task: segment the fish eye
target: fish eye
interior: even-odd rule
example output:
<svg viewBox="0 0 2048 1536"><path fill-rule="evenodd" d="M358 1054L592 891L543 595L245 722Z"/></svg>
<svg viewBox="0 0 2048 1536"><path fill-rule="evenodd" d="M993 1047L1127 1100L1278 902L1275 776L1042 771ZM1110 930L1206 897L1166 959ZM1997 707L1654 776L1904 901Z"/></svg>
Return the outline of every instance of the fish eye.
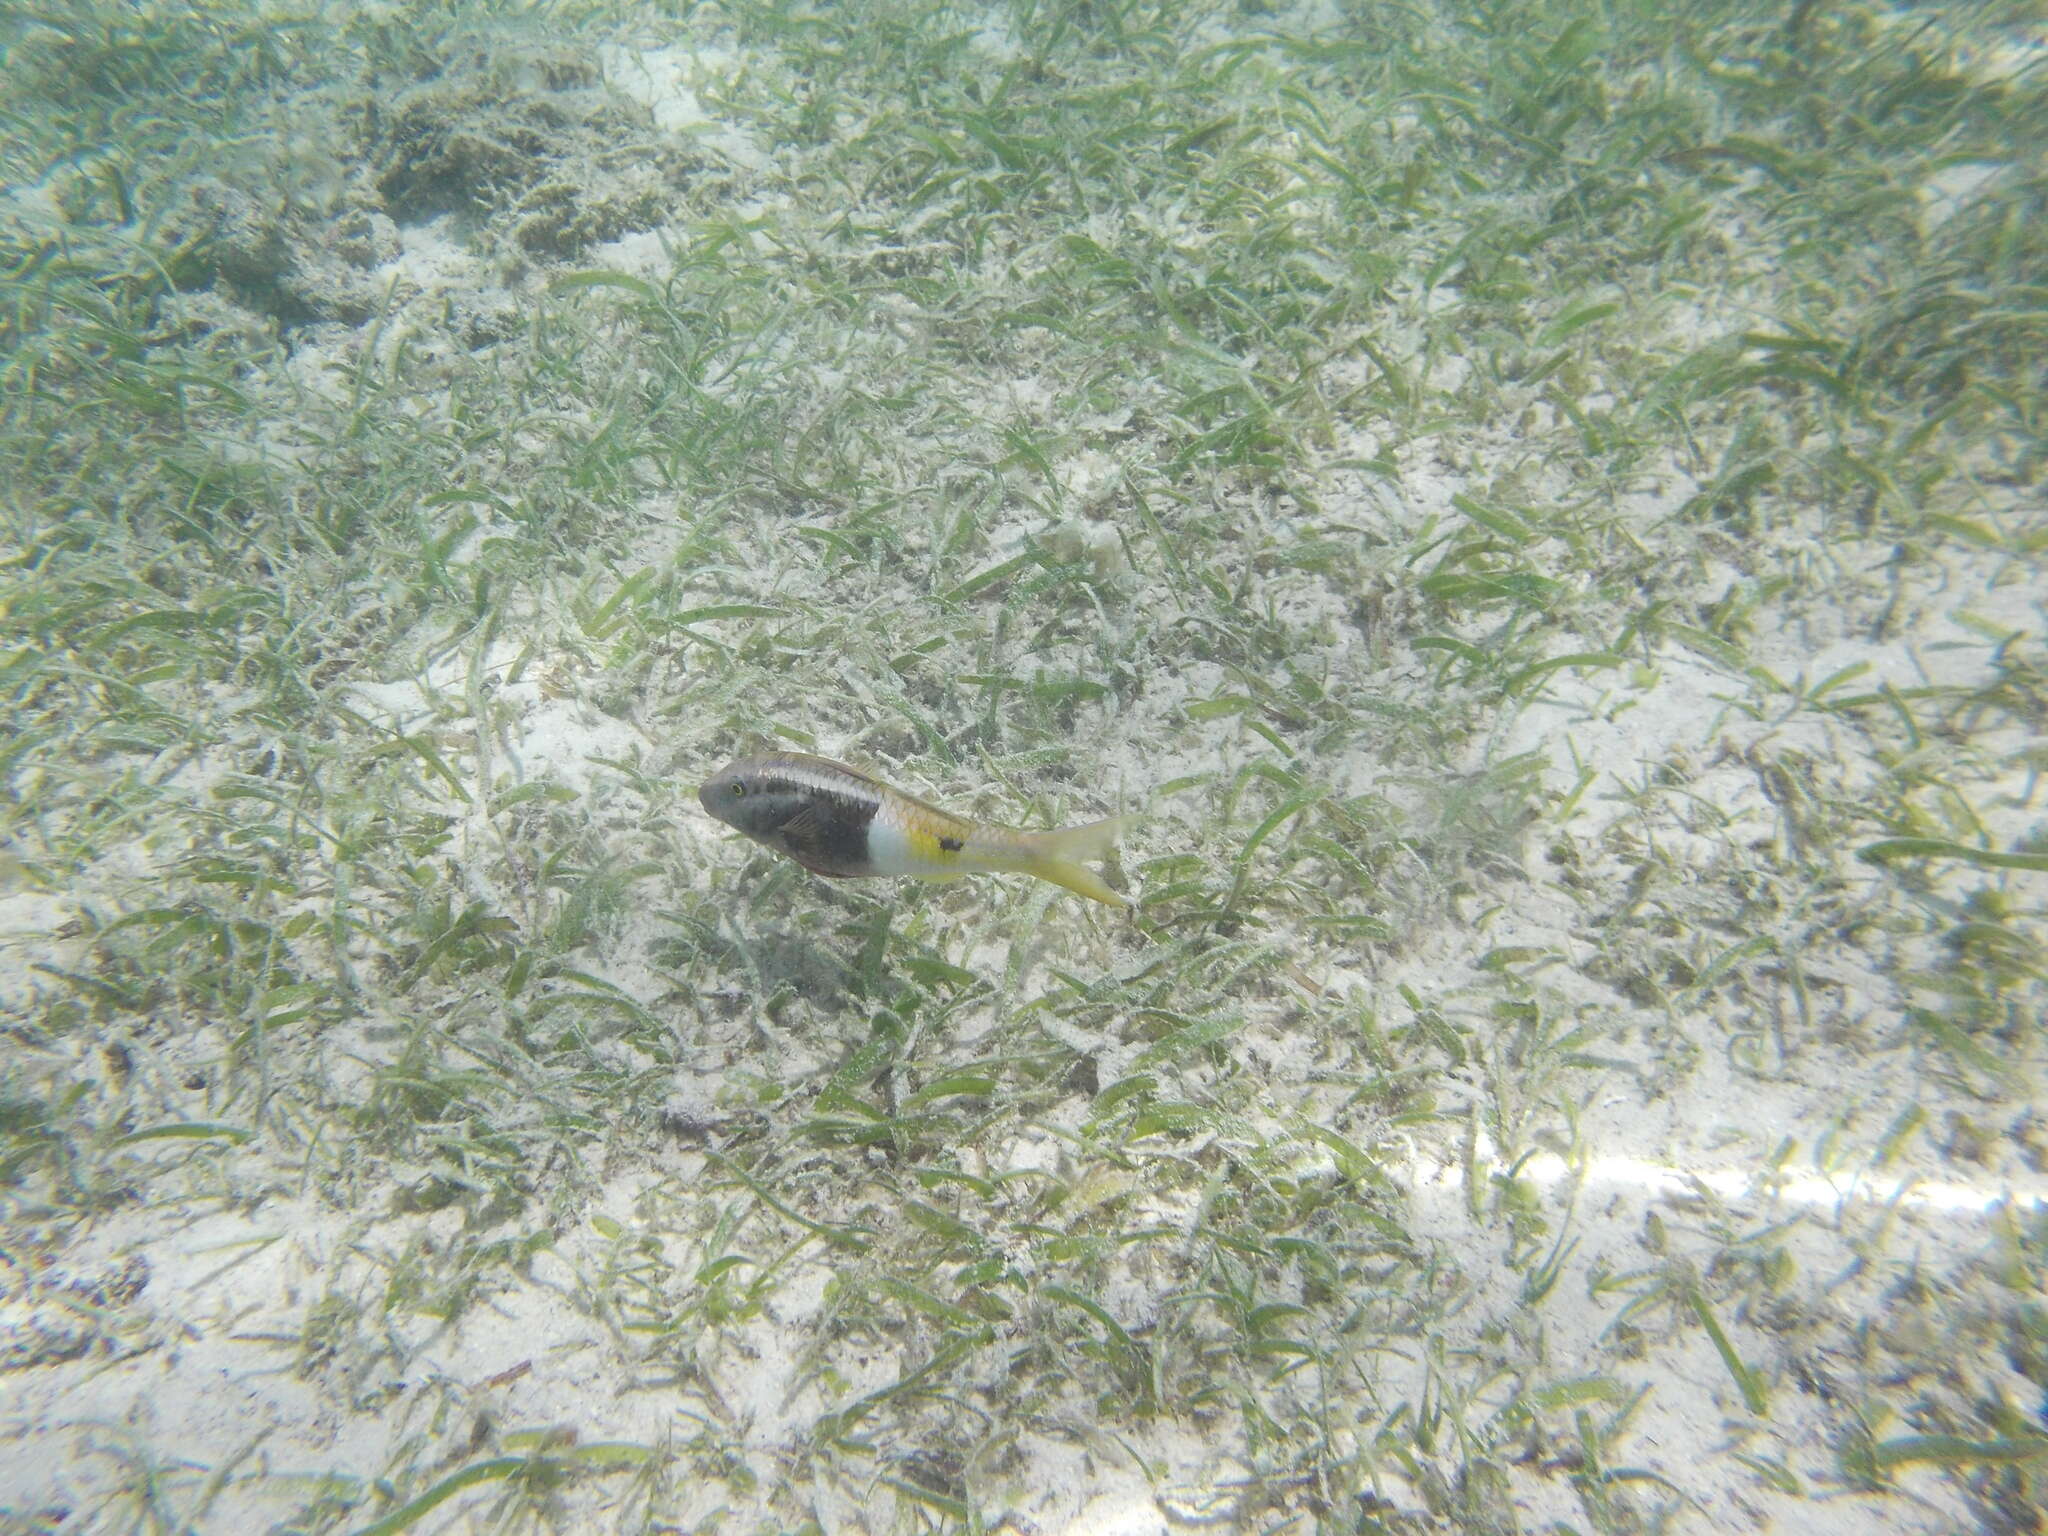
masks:
<svg viewBox="0 0 2048 1536"><path fill-rule="evenodd" d="M744 798L747 791L744 782L734 782L729 789L731 794L734 799Z"/></svg>

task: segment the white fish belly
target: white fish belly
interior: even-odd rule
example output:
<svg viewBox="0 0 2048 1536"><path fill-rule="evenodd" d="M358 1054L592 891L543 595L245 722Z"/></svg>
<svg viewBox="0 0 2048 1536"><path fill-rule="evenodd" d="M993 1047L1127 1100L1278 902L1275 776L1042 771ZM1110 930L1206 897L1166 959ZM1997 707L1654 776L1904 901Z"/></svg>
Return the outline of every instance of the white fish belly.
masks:
<svg viewBox="0 0 2048 1536"><path fill-rule="evenodd" d="M870 822L868 833L868 852L873 874L885 876L916 876L929 877L962 871L963 866L951 858L942 863L920 852L910 831L888 815L886 809Z"/></svg>

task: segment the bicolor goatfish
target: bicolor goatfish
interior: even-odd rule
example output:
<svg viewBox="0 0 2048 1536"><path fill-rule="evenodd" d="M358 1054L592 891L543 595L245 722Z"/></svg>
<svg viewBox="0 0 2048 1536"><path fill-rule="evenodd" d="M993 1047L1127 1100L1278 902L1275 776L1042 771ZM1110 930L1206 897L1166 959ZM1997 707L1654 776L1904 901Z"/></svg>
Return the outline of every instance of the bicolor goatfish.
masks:
<svg viewBox="0 0 2048 1536"><path fill-rule="evenodd" d="M1032 832L974 821L932 806L836 761L802 754L778 753L744 758L725 766L699 789L699 801L710 815L817 874L834 878L901 876L944 881L969 873L1020 871L1113 906L1128 904L1086 865L1111 851L1125 819L1118 816L1066 829Z"/></svg>

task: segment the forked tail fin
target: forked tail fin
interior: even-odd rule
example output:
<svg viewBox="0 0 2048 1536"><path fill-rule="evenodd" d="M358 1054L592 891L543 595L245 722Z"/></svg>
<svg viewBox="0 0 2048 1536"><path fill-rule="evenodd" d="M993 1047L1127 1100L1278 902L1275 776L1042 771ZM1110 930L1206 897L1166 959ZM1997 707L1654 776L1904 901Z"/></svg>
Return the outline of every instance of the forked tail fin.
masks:
<svg viewBox="0 0 2048 1536"><path fill-rule="evenodd" d="M1124 908L1130 904L1086 865L1110 854L1127 823L1127 817L1117 816L1079 826L1033 834L1028 839L1028 861L1024 867L1028 873L1105 904Z"/></svg>

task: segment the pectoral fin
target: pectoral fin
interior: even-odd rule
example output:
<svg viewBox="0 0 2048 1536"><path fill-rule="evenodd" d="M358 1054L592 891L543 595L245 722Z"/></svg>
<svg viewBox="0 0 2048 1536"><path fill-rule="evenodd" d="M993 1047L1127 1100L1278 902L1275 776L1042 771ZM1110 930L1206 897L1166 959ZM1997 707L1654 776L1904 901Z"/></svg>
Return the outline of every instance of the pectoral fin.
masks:
<svg viewBox="0 0 2048 1536"><path fill-rule="evenodd" d="M775 834L781 850L794 861L812 873L832 878L854 878L868 871L848 867L850 838L834 808L822 799L801 810L781 824ZM859 829L860 841L865 844L865 827Z"/></svg>

